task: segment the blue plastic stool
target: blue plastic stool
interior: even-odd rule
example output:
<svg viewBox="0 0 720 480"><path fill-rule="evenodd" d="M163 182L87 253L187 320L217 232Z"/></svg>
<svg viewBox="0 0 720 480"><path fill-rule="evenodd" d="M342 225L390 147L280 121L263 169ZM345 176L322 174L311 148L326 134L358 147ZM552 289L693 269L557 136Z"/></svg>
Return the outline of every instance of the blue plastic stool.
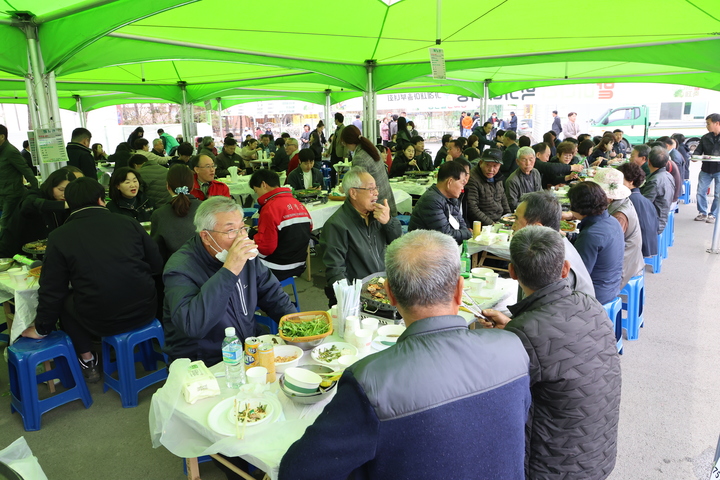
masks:
<svg viewBox="0 0 720 480"><path fill-rule="evenodd" d="M244 217L252 219L251 220L251 222L250 222L252 226L257 226L258 224L258 218L251 218L258 212L259 208L244 208L243 207Z"/></svg>
<svg viewBox="0 0 720 480"><path fill-rule="evenodd" d="M661 272L662 264L662 257L659 252L658 254L654 255L650 257L645 257L644 260L645 265L648 265L652 267L652 272L655 274Z"/></svg>
<svg viewBox="0 0 720 480"><path fill-rule="evenodd" d="M132 331L102 338L103 375L104 379L103 392L111 388L120 394L123 408L129 408L138 406L138 393L153 384L163 381L167 378L167 368L157 369L157 362L162 361L167 365L168 361L165 355L156 351L153 347L153 339L157 339L161 348L164 346L164 333L160 322L156 319L146 325ZM145 371L154 372L139 378L135 376L135 362L142 362ZM111 348L115 350L116 357L115 361L111 361ZM111 375L118 371L118 378L116 379ZM139 346L139 351L134 353L135 346Z"/></svg>
<svg viewBox="0 0 720 480"><path fill-rule="evenodd" d="M667 238L668 232L668 226L666 223L666 227L663 231L658 237L658 248L659 252L658 253L662 258L664 260L668 258L668 242Z"/></svg>
<svg viewBox="0 0 720 480"><path fill-rule="evenodd" d="M674 217L675 213L672 209L669 213L668 220L664 234L666 231L666 242L668 247L672 247L674 244Z"/></svg>
<svg viewBox="0 0 720 480"><path fill-rule="evenodd" d="M290 277L280 282L281 287L285 287L289 285L292 286L295 301L292 302L295 306L298 312L300 312L299 298L294 277Z"/></svg>
<svg viewBox="0 0 720 480"><path fill-rule="evenodd" d="M276 335L278 334L278 324L270 318L265 316L259 315L256 313L254 317L256 322L263 325L267 326L269 329L271 334Z"/></svg>
<svg viewBox="0 0 720 480"><path fill-rule="evenodd" d="M691 182L688 180L684 180L682 189L682 193L678 200L678 202L682 201L685 204L689 204L691 201L691 196L690 198L691 192Z"/></svg>
<svg viewBox="0 0 720 480"><path fill-rule="evenodd" d="M623 354L622 327L622 301L620 297L616 297L616 299L608 303L603 305L612 323L615 332L616 344L619 354Z"/></svg>
<svg viewBox="0 0 720 480"><path fill-rule="evenodd" d="M637 340L639 337L639 329L644 325L644 304L645 300L644 279L644 275L640 275L632 277L619 294L627 297L627 303L622 302L622 309L626 311L627 315L622 320L622 326L627 332L627 340Z"/></svg>
<svg viewBox="0 0 720 480"><path fill-rule="evenodd" d="M41 340L21 338L8 348L8 363L11 392L11 413L18 411L22 417L25 431L40 431L41 415L52 409L75 400L81 400L86 408L90 407L93 401L83 376L72 342L66 333L56 330ZM66 391L42 400L38 399L38 383L53 381L56 377L60 379ZM51 370L37 375L36 369L39 364L54 359L55 367Z"/></svg>
<svg viewBox="0 0 720 480"><path fill-rule="evenodd" d="M401 225L409 225L409 223L411 216L409 215L397 215L396 219L397 218Z"/></svg>

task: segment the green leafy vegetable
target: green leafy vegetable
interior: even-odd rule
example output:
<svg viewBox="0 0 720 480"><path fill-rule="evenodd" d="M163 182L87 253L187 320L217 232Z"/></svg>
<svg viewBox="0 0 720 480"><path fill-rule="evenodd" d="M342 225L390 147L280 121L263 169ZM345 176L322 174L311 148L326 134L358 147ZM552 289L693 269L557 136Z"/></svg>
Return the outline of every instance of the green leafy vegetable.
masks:
<svg viewBox="0 0 720 480"><path fill-rule="evenodd" d="M329 332L329 325L325 320L325 316L318 316L311 320L303 322L284 321L280 329L282 335L288 338L294 338L314 336L323 334Z"/></svg>

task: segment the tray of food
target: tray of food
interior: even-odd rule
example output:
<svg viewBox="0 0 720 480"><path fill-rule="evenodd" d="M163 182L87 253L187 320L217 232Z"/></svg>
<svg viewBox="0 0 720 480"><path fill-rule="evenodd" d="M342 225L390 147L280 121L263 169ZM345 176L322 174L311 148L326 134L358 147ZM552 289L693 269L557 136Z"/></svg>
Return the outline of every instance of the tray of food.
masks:
<svg viewBox="0 0 720 480"><path fill-rule="evenodd" d="M400 316L395 307L391 305L385 287L385 272L379 272L363 279L360 296L360 305L363 312L379 316L390 319L397 320Z"/></svg>
<svg viewBox="0 0 720 480"><path fill-rule="evenodd" d="M47 247L47 239L43 239L23 245L22 250L26 253L37 255L44 255L46 251Z"/></svg>
<svg viewBox="0 0 720 480"><path fill-rule="evenodd" d="M332 320L329 314L324 311L308 311L283 316L279 323L279 337L288 344L297 346L304 349L317 346L326 337L332 333L333 329Z"/></svg>

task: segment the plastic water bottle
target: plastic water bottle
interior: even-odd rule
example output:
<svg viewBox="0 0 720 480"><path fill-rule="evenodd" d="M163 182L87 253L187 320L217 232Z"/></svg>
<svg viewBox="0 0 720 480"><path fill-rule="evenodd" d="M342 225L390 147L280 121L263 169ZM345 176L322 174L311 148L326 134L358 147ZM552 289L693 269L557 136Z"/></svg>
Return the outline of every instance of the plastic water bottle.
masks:
<svg viewBox="0 0 720 480"><path fill-rule="evenodd" d="M226 382L227 387L233 389L239 389L241 385L246 384L245 368L244 370L243 346L235 333L235 327L227 327L225 330L225 338L222 344L222 352L223 362L225 366Z"/></svg>

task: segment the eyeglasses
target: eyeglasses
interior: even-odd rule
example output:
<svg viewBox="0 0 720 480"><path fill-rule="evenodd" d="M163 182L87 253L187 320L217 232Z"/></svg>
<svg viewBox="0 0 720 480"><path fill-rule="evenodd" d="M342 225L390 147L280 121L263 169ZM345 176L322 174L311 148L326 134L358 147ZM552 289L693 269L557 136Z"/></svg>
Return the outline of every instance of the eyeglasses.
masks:
<svg viewBox="0 0 720 480"><path fill-rule="evenodd" d="M208 169L216 169L218 165L212 164L209 165L201 166L197 166L197 168Z"/></svg>
<svg viewBox="0 0 720 480"><path fill-rule="evenodd" d="M361 190L372 191L378 192L378 190L377 186L372 186L374 187L351 187L353 188Z"/></svg>
<svg viewBox="0 0 720 480"><path fill-rule="evenodd" d="M239 233L242 232L246 234L247 234L247 229L246 227L242 227L239 229L235 229L227 231L206 230L206 231L211 232L219 233L225 235L226 235L229 240L233 240L238 237Z"/></svg>

